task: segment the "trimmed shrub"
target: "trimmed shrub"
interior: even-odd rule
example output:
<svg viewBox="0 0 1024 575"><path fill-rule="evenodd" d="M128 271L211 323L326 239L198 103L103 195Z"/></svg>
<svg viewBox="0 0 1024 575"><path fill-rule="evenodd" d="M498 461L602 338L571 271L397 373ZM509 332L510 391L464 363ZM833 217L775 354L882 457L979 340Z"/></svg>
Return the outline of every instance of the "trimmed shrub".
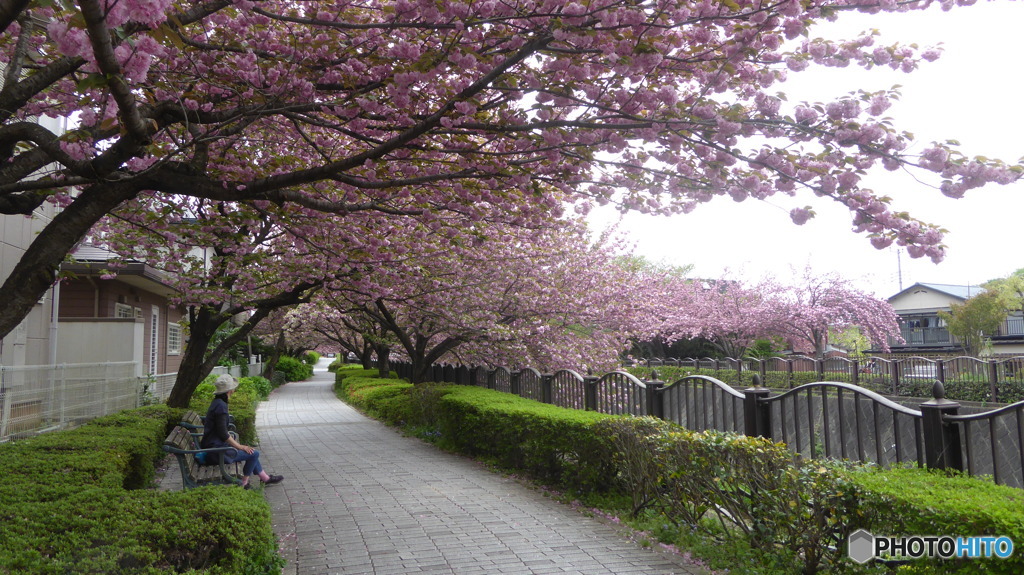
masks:
<svg viewBox="0 0 1024 575"><path fill-rule="evenodd" d="M301 360L304 363L311 366L317 364L321 357L321 354L315 351L307 351L302 355Z"/></svg>
<svg viewBox="0 0 1024 575"><path fill-rule="evenodd" d="M273 388L271 381L266 378L260 376L240 377L239 384L239 391L248 393L254 397L259 401L266 401Z"/></svg>
<svg viewBox="0 0 1024 575"><path fill-rule="evenodd" d="M913 468L897 468L881 471L867 471L850 474L849 479L860 488L859 495L868 519L867 527L874 535L997 536L1007 536L1018 546L1024 543L1024 490L998 485L982 479L959 474ZM932 560L922 559L909 561L906 568L915 573L976 573L1016 575L1024 571L1024 557L1019 546L1009 559L996 558L952 560Z"/></svg>
<svg viewBox="0 0 1024 575"><path fill-rule="evenodd" d="M301 360L290 356L281 356L275 367L275 373L283 373L287 382L298 381L302 381L311 377L313 372L312 366L305 363Z"/></svg>
<svg viewBox="0 0 1024 575"><path fill-rule="evenodd" d="M452 385L447 393L439 399L437 424L445 445L467 454L488 457L505 467L523 470L540 479L567 483L587 492L597 489L600 478L593 468L602 468L602 461L595 460L594 454L604 451L594 443L599 441L591 429L594 424L611 416L592 412L567 409L484 388Z"/></svg>

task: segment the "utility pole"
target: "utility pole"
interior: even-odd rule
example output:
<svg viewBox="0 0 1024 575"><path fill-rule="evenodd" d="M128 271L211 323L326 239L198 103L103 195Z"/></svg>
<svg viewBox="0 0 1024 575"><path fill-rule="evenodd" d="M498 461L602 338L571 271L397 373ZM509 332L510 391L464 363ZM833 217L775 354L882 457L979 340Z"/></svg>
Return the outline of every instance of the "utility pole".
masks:
<svg viewBox="0 0 1024 575"><path fill-rule="evenodd" d="M903 290L902 266L901 263L901 250L897 248L897 263L898 273L899 291L902 292Z"/></svg>

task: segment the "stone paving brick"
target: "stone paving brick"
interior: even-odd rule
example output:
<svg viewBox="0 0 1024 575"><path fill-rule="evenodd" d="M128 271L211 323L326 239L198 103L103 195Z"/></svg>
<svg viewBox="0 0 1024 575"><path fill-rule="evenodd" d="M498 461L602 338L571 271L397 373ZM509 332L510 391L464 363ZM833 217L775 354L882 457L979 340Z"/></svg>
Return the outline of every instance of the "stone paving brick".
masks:
<svg viewBox="0 0 1024 575"><path fill-rule="evenodd" d="M270 472L284 474L285 482L265 488L287 575L412 574L449 575L503 574L536 575L557 573L658 575L665 574L707 575L708 570L676 555L644 548L626 538L619 529L583 515L514 480L494 474L470 459L442 452L363 416L332 395L333 376L320 365L312 379L288 384L274 391L256 414L263 462Z"/></svg>

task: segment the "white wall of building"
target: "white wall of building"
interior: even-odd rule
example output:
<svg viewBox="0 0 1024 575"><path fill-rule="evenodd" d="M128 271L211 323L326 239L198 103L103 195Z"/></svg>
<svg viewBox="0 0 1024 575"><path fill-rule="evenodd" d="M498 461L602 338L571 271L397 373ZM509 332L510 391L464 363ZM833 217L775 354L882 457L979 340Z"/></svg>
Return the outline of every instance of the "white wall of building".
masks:
<svg viewBox="0 0 1024 575"><path fill-rule="evenodd" d="M57 341L57 364L84 364L102 362L137 362L137 377L144 376L143 369L145 355L144 340L145 323L143 319L120 319L106 318L99 320L90 318L81 320L65 320L60 322Z"/></svg>

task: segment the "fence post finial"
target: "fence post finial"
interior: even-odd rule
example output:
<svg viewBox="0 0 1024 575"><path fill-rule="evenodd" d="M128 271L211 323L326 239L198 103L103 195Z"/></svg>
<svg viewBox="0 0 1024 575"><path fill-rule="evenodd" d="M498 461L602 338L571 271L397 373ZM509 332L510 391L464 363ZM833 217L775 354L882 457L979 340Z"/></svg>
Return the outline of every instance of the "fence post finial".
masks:
<svg viewBox="0 0 1024 575"><path fill-rule="evenodd" d="M768 404L763 401L772 392L763 386L759 374L754 374L751 388L743 390L744 396L743 404L745 432L746 436L755 436L771 438L771 412Z"/></svg>
<svg viewBox="0 0 1024 575"><path fill-rule="evenodd" d="M923 435L925 454L925 462L928 468L963 470L962 446L959 426L955 423L946 423L943 419L944 415L956 415L960 407L959 403L946 399L943 383L937 380L933 385L932 391L933 399L923 403L919 407L922 414Z"/></svg>

